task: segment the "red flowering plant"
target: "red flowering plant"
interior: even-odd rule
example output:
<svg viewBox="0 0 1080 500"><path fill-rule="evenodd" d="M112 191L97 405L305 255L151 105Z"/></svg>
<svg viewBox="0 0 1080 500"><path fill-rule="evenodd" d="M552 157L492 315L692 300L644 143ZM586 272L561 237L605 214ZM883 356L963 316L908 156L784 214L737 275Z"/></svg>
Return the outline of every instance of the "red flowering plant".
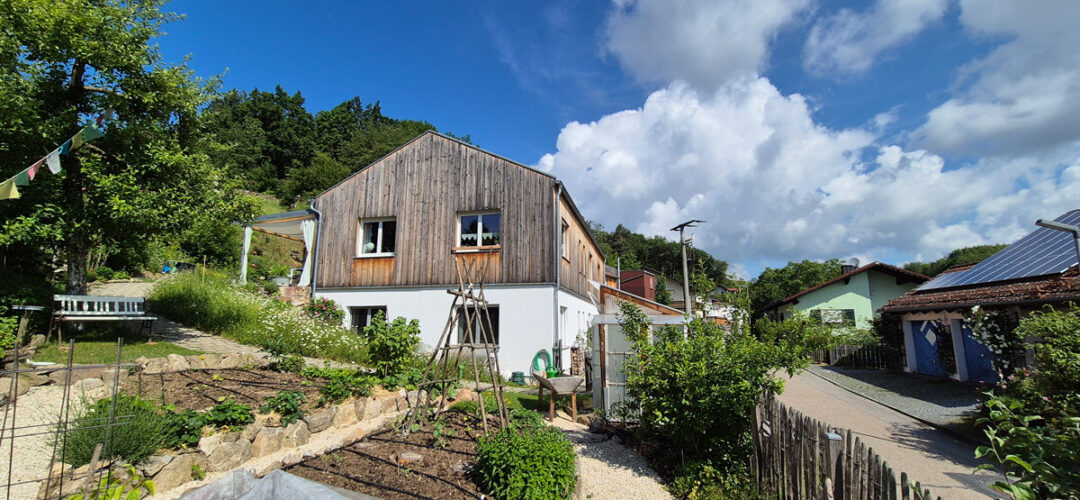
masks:
<svg viewBox="0 0 1080 500"><path fill-rule="evenodd" d="M335 301L323 297L319 297L312 300L304 307L304 311L309 317L321 320L331 324L339 324L343 321L344 313L340 306L337 305Z"/></svg>

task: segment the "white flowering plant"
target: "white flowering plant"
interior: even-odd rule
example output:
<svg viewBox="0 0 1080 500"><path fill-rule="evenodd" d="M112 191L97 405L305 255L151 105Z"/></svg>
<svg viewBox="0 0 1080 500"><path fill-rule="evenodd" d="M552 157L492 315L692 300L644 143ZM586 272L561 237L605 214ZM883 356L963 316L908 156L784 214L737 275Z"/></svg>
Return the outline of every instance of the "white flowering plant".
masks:
<svg viewBox="0 0 1080 500"><path fill-rule="evenodd" d="M979 306L973 306L966 316L966 320L972 332L974 339L987 348L993 355L993 366L998 375L999 380L1006 380L1017 368L1018 360L1023 358L1025 347L1023 337L1017 333L1017 322L1014 315L1005 311L984 309Z"/></svg>

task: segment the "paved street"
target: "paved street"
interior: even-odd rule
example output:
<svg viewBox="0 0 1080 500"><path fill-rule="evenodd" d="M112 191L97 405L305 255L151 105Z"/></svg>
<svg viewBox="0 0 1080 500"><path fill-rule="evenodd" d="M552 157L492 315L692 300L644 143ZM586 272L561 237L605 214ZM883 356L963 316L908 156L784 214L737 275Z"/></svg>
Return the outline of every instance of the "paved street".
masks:
<svg viewBox="0 0 1080 500"><path fill-rule="evenodd" d="M880 404L852 393L812 374L804 372L786 382L785 390L778 400L808 416L833 426L849 429L871 447L899 473L903 470L937 496L947 499L978 499L995 497L994 491L987 485L995 480L997 475L991 472L971 473L978 463L974 457L974 446L951 435Z"/></svg>

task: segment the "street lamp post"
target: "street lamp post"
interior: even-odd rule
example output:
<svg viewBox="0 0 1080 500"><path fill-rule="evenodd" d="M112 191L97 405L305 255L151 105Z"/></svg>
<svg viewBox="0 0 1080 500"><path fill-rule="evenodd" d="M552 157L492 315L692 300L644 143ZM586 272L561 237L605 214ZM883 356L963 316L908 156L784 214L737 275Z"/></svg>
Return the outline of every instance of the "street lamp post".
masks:
<svg viewBox="0 0 1080 500"><path fill-rule="evenodd" d="M692 301L690 296L688 267L686 249L688 242L685 237L685 229L688 227L696 227L696 223L704 223L705 221L695 219L679 224L670 230L680 232L680 240L682 255L683 281L684 303L684 307L687 315L692 317Z"/></svg>

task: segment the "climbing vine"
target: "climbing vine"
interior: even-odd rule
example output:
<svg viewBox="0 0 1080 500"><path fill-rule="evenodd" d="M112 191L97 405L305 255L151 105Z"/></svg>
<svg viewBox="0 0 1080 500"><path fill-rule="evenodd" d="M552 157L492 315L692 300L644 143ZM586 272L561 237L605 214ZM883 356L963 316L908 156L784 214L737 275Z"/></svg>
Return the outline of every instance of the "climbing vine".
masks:
<svg viewBox="0 0 1080 500"><path fill-rule="evenodd" d="M1017 320L1016 315L1005 311L983 309L979 306L973 306L966 316L966 320L971 329L973 338L988 349L993 355L993 366L998 375L1000 380L1004 380L1016 370L1019 360L1022 360L1025 350L1024 339L1016 333Z"/></svg>

